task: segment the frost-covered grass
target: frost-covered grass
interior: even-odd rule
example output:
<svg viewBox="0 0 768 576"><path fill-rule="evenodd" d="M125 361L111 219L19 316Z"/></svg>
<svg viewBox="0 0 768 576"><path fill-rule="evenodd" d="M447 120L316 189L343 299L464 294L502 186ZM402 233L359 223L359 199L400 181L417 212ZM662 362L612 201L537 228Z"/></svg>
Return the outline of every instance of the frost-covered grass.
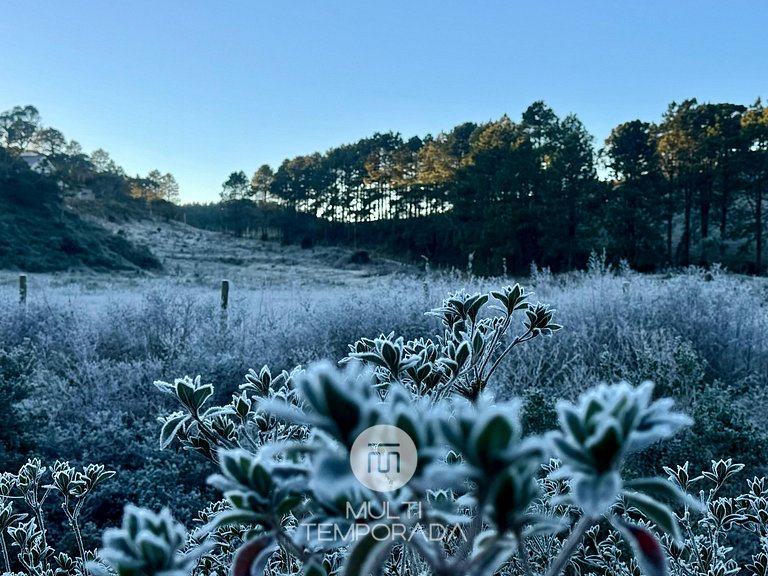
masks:
<svg viewBox="0 0 768 576"><path fill-rule="evenodd" d="M226 325L222 325L216 281L193 285L167 278L121 280L110 285L98 277L82 284L30 277L28 306L20 308L14 279L6 274L0 287L0 349L26 359L8 378L35 393L15 410L26 418L25 433L33 452L47 459L65 458L74 463L99 462L119 471L117 478L105 492L91 519L98 524L117 521L125 501L156 508L170 503L179 518L190 518L206 499L204 479L211 469L189 456L159 451L156 416L170 408L152 386L153 381L198 374L216 384L218 400L225 401L237 388L248 369L268 364L274 372L322 358L340 359L354 340L392 331L407 338L434 335L439 329L437 320L422 313L438 305L448 292L464 289L470 292L497 288L513 279L477 279L458 274L436 274L429 277L373 277L347 285L305 280L279 283L233 283ZM520 394L529 398L527 421L532 428L551 418L555 398L573 398L598 381L653 379L659 395L674 395L697 422L680 440L648 456L646 465L658 472L660 465L678 465L689 459L704 468L710 458L731 457L747 463L749 472L763 472L766 387L768 376L768 285L762 280L701 271L667 277L593 272L556 277L540 273L519 282L535 291L535 297L557 308L555 320L565 327L555 335L512 350L490 388L501 399ZM97 528L86 525L85 536L93 544ZM1 467L8 470L19 463L10 455Z"/></svg>
<svg viewBox="0 0 768 576"><path fill-rule="evenodd" d="M513 387L552 385L559 395L573 394L583 387L583 381L622 378L650 378L657 382L664 392L680 396L694 393L684 387L700 379L738 387L756 394L763 389L768 380L768 285L760 279L695 271L670 277L593 275L547 279L533 284L538 296L558 308L558 318L565 328L549 341L519 355L516 362L511 362ZM541 372L531 372L531 355L542 364Z"/></svg>

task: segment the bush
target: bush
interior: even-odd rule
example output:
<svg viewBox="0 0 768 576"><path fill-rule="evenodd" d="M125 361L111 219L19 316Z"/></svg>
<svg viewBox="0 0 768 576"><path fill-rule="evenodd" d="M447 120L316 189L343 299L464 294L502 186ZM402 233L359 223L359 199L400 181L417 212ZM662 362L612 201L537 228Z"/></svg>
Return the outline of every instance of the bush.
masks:
<svg viewBox="0 0 768 576"><path fill-rule="evenodd" d="M350 262L353 264L368 264L370 261L370 256L368 252L364 250L356 250L350 257Z"/></svg>
<svg viewBox="0 0 768 576"><path fill-rule="evenodd" d="M0 428L0 470L17 469L33 447L30 412L23 405L35 392L33 385L33 375L36 365L35 351L27 340L21 345L10 348L8 350L0 349L0 407L0 420L3 424Z"/></svg>
<svg viewBox="0 0 768 576"><path fill-rule="evenodd" d="M326 363L273 376L268 368L252 372L227 406L205 406L214 394L214 386L189 378L155 384L178 402L179 410L161 419L161 446L176 441L220 466L220 473L209 480L226 498L201 514L206 525L192 536L192 547L182 550L178 532L152 530L159 551L127 558L119 550L140 550L141 533L127 528L153 513L127 508L123 531L106 534L101 558L121 574L163 558L162 564L140 573L149 575L172 569L190 573L189 554L200 560L194 573L206 573L231 565L232 574L289 574L301 567L302 574L366 574L394 570L398 573L559 574L567 567L601 567L615 573L665 574L668 564L702 576L712 568L738 568L723 547L702 564L697 542L683 540L699 527L690 521L690 511L703 512L710 546L715 546L737 522L759 536L768 532L767 523L754 515L768 489L766 479L749 484L752 492L725 506L716 496L727 480L744 467L729 460L712 462L711 470L690 479L687 465L665 469L672 482L656 478L626 479L621 473L628 455L671 436L691 420L671 410L671 400L652 400L653 386L601 385L582 394L577 403L559 402L557 408L559 430L523 438L518 402L494 405L485 390L501 359L530 339L558 330L546 305L526 303L527 294L517 286L490 294L499 305L497 315L481 314L490 296L456 293L433 312L444 325L443 336L406 341L391 334L351 344L344 372ZM412 443L412 450L397 448L412 476L392 487L391 471L377 480L360 476L355 464L360 436L381 425L392 426ZM704 478L716 485L697 500L685 494L691 484ZM525 312L524 330L506 343L504 338L517 311ZM549 416L543 397L532 395L528 417ZM382 455L381 446L408 446L401 440L394 444L368 444L368 473L372 454ZM686 507L678 517L660 496ZM634 558L621 555L622 540L632 548ZM433 525L442 528L439 538L431 538Z"/></svg>
<svg viewBox="0 0 768 576"><path fill-rule="evenodd" d="M206 463L169 449L159 455L153 430L156 415L174 410L172 399L146 393L155 378L170 380L180 374L204 374L204 381L220 382L209 402L225 405L248 367L268 363L278 372L327 357L341 358L360 334L406 334L415 339L432 339L442 319L416 314L449 285L463 284L473 291L487 288L488 280L434 272L427 280L395 279L364 291L357 288L292 286L291 290L235 290L231 297L228 325L221 327L216 290L182 286L167 289L141 283L129 291L105 293L66 285L44 287L34 275L30 279L30 298L26 309L19 307L15 281L0 293L0 351L28 356L34 363L13 365L23 382L33 390L44 384L47 392L14 405L16 417L27 447L12 444L12 472L33 452L48 463L62 457L79 467L98 461L117 471L119 481L105 484L82 514L82 535L88 548L104 527L117 523L120 504L126 500L156 509L166 504L177 517L188 520L211 500L213 491L201 482L210 469ZM765 474L760 454L764 450L767 352L764 283L718 274L705 284L697 272L665 279L602 271L588 275L536 275L537 292L558 307L558 320L568 327L553 338L537 339L536 346L513 346L485 389L501 402L524 396L522 418L525 433L542 433L555 427L553 397L575 400L596 381L657 381L656 394L674 397L696 421L690 429L630 459L622 469L627 478L651 475L689 459L691 470L711 468L709 461L728 456L744 464L748 477ZM73 557L78 554L62 511L50 500L45 509L54 519L47 525L51 541ZM732 476L722 490L737 495ZM743 305L753 311L748 316L741 313ZM232 553L241 545L233 539Z"/></svg>

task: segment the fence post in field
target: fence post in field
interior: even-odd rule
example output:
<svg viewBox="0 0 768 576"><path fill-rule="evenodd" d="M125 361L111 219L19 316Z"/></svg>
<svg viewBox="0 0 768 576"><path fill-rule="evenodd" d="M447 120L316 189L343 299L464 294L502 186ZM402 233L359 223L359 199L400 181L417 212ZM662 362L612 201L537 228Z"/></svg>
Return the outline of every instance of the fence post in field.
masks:
<svg viewBox="0 0 768 576"><path fill-rule="evenodd" d="M229 284L229 280L222 280L221 285L221 299L220 303L221 313L221 327L223 331L227 326L228 316Z"/></svg>
<svg viewBox="0 0 768 576"><path fill-rule="evenodd" d="M27 276L24 274L20 274L19 279L19 301L21 305L26 305L27 297Z"/></svg>

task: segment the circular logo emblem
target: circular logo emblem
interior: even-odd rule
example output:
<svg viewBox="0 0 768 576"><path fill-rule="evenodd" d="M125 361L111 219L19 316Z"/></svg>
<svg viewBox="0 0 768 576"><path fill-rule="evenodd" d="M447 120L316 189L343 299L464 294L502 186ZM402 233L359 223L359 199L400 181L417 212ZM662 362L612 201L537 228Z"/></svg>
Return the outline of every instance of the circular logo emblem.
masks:
<svg viewBox="0 0 768 576"><path fill-rule="evenodd" d="M405 485L412 477L416 471L418 454L414 442L406 432L396 426L386 425L375 425L364 430L354 442L350 452L350 462L353 473L360 482L371 490L382 492L394 491Z"/></svg>

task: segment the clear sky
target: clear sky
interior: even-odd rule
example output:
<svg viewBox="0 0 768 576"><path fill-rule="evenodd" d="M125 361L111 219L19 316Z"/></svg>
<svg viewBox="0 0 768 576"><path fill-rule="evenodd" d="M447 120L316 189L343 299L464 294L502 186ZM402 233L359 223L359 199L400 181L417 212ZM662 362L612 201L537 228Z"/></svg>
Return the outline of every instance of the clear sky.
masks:
<svg viewBox="0 0 768 576"><path fill-rule="evenodd" d="M464 121L483 122L508 114L514 121L532 101L543 99L561 116L575 112L601 145L614 125L637 118L657 122L670 102L694 96L701 101L751 104L758 96L768 97L768 0L555 0L346 0L130 0L0 1L0 112L16 105L36 105L45 125L58 128L90 152L102 146L131 175L157 169L175 174L184 202L217 200L222 182L236 169L250 174L264 162L276 168L284 158L328 149L382 131L396 131L406 136L436 134Z"/></svg>

